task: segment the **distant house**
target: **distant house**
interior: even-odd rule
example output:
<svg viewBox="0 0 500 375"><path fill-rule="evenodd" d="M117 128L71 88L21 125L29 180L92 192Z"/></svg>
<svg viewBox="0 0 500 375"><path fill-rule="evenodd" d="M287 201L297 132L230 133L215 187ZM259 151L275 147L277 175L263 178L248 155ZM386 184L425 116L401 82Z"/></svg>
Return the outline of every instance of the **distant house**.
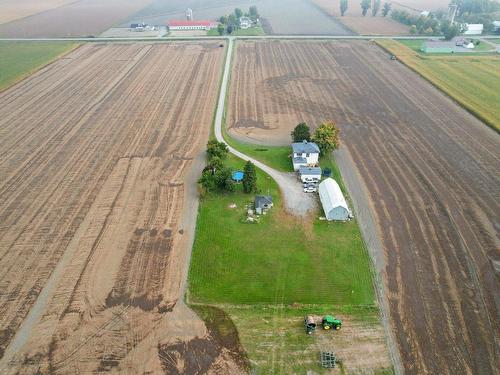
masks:
<svg viewBox="0 0 500 375"><path fill-rule="evenodd" d="M132 23L130 26L131 29L135 31L144 31L147 25L148 24L142 23Z"/></svg>
<svg viewBox="0 0 500 375"><path fill-rule="evenodd" d="M457 47L454 41L431 40L429 40L424 42L421 48L422 51L426 53L453 53L456 51L456 47Z"/></svg>
<svg viewBox="0 0 500 375"><path fill-rule="evenodd" d="M500 34L500 21L494 21L492 22L494 31L496 34Z"/></svg>
<svg viewBox="0 0 500 375"><path fill-rule="evenodd" d="M292 143L293 156L292 158L294 171L298 171L301 166L314 166L318 163L320 150L316 143L305 141L299 142Z"/></svg>
<svg viewBox="0 0 500 375"><path fill-rule="evenodd" d="M252 27L253 23L251 19L247 17L240 17L239 21L239 25L241 29L247 29L251 27Z"/></svg>
<svg viewBox="0 0 500 375"><path fill-rule="evenodd" d="M168 22L169 30L174 31L200 30L209 30L214 28L218 25L216 22L208 21L204 21L182 20L172 20Z"/></svg>
<svg viewBox="0 0 500 375"><path fill-rule="evenodd" d="M339 186L336 181L331 178L328 178L319 184L319 195L320 199L326 218L330 221L334 220L345 221L351 219L351 213L348 207L345 199Z"/></svg>
<svg viewBox="0 0 500 375"><path fill-rule="evenodd" d="M466 24L466 28L464 32L462 33L465 35L481 35L483 31L484 25L482 24Z"/></svg>
<svg viewBox="0 0 500 375"><path fill-rule="evenodd" d="M302 182L312 182L321 180L322 172L321 168L317 167L306 167L302 166L299 170L299 175L301 179Z"/></svg>
<svg viewBox="0 0 500 375"><path fill-rule="evenodd" d="M261 215L266 211L273 207L273 201L271 196L257 195L255 199L255 210L258 215Z"/></svg>

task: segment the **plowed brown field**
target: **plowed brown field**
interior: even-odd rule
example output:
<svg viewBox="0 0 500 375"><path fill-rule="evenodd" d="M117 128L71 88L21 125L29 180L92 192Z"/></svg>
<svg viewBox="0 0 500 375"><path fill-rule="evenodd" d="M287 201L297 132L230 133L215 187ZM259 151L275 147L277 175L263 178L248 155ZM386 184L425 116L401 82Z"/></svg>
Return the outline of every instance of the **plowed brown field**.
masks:
<svg viewBox="0 0 500 375"><path fill-rule="evenodd" d="M341 125L343 146L348 150L367 189L384 249L385 267L382 271L393 334L399 347L403 364L408 374L495 374L499 366L498 348L500 301L499 289L500 237L500 137L425 81L398 62L390 60L382 50L368 42L247 41L238 43L229 97L228 124L232 135L241 139L262 143L289 144L290 131L300 120L315 124L326 119L333 119Z"/></svg>
<svg viewBox="0 0 500 375"><path fill-rule="evenodd" d="M195 159L203 160L201 151L208 137L216 100L223 52L218 43L202 43L85 45L0 95L0 273L0 357L15 348L9 368L14 373L88 373L112 369L129 373L158 373L167 368L224 369L231 354L215 340L199 319L182 304L182 279L186 272L187 245L186 220L181 222L187 192L196 180L184 184ZM182 356L183 345L199 355L197 361ZM196 211L188 214L195 221Z"/></svg>
<svg viewBox="0 0 500 375"><path fill-rule="evenodd" d="M50 0L49 2L37 0L38 5L32 5L33 0L23 1L18 1L14 4L10 4L11 0L0 1L0 15L4 9L8 14L4 17L0 16L0 20L4 19L5 24L0 24L0 36L11 38L52 37L73 37L93 35L98 35L117 23L132 15L150 4L153 0L77 0L69 1L59 0L59 6L55 0Z"/></svg>

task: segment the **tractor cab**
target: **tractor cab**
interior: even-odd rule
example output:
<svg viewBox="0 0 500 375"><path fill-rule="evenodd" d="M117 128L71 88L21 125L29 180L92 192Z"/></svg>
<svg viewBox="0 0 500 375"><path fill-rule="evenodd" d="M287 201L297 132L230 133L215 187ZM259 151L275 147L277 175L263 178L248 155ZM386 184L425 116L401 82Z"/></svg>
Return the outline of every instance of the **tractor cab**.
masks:
<svg viewBox="0 0 500 375"><path fill-rule="evenodd" d="M323 317L322 322L323 329L328 330L332 329L335 330L340 330L342 327L342 321L339 319L337 319L330 315L326 315L328 316Z"/></svg>
<svg viewBox="0 0 500 375"><path fill-rule="evenodd" d="M306 316L304 319L304 323L306 328L306 332L309 336L310 335L316 330L316 324L313 317L311 316Z"/></svg>

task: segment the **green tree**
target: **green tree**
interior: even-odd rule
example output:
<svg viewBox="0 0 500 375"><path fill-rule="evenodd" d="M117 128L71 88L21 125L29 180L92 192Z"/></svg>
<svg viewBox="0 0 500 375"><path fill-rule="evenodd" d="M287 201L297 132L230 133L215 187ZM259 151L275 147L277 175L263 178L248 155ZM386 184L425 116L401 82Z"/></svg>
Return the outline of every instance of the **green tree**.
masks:
<svg viewBox="0 0 500 375"><path fill-rule="evenodd" d="M317 128L313 138L313 140L318 146L322 155L326 155L333 150L338 148L340 144L339 133L340 132L338 127L332 120L324 122Z"/></svg>
<svg viewBox="0 0 500 375"><path fill-rule="evenodd" d="M225 28L223 24L219 24L217 27L217 32L218 30L219 35L224 35L225 29Z"/></svg>
<svg viewBox="0 0 500 375"><path fill-rule="evenodd" d="M231 25L230 24L227 28L227 32L228 34L232 34L233 30L233 26Z"/></svg>
<svg viewBox="0 0 500 375"><path fill-rule="evenodd" d="M253 20L255 20L259 18L259 14L256 6L250 6L249 9L249 17Z"/></svg>
<svg viewBox="0 0 500 375"><path fill-rule="evenodd" d="M371 7L371 0L362 0L360 4L362 9L362 15L365 16L366 16L367 12Z"/></svg>
<svg viewBox="0 0 500 375"><path fill-rule="evenodd" d="M344 15L348 8L348 0L340 0L340 8L341 16L345 16Z"/></svg>
<svg viewBox="0 0 500 375"><path fill-rule="evenodd" d="M417 33L417 29L416 25L411 25L411 26L409 30L410 34L414 35L415 34Z"/></svg>
<svg viewBox="0 0 500 375"><path fill-rule="evenodd" d="M245 193L252 193L257 192L257 177L255 165L250 161L247 161L244 168L244 175L242 183L243 183L243 189Z"/></svg>
<svg viewBox="0 0 500 375"><path fill-rule="evenodd" d="M224 160L227 156L229 150L228 149L227 145L223 142L219 142L216 140L209 140L207 144L207 155L208 153L210 160L214 157L218 157L222 160Z"/></svg>
<svg viewBox="0 0 500 375"><path fill-rule="evenodd" d="M214 173L218 170L222 169L224 165L224 160L217 156L212 156L208 162L207 167L209 167L212 171L212 173Z"/></svg>
<svg viewBox="0 0 500 375"><path fill-rule="evenodd" d="M238 21L235 15L234 14L230 14L228 17L227 21L227 25L230 26L232 26L234 28L238 23Z"/></svg>
<svg viewBox="0 0 500 375"><path fill-rule="evenodd" d="M218 187L217 182L217 180L215 176L210 169L205 169L202 174L198 182L199 182L205 191L206 192L211 192L216 191Z"/></svg>
<svg viewBox="0 0 500 375"><path fill-rule="evenodd" d="M441 23L441 31L443 34L446 40L450 40L459 34L460 30L460 26L456 24L451 24L451 22L447 21Z"/></svg>
<svg viewBox="0 0 500 375"><path fill-rule="evenodd" d="M230 169L225 167L215 172L215 177L218 189L222 191L231 192L235 191L235 184L233 180L232 179L232 173Z"/></svg>
<svg viewBox="0 0 500 375"><path fill-rule="evenodd" d="M243 16L243 13L241 9L240 8L236 8L234 11L234 14L238 20L240 18Z"/></svg>
<svg viewBox="0 0 500 375"><path fill-rule="evenodd" d="M306 123L302 122L297 125L291 133L291 135L293 142L301 142L304 140L310 141L311 136L310 132L310 128L308 127Z"/></svg>
<svg viewBox="0 0 500 375"><path fill-rule="evenodd" d="M385 2L382 10L382 14L385 18L388 15L391 10L391 3L387 2Z"/></svg>
<svg viewBox="0 0 500 375"><path fill-rule="evenodd" d="M381 0L374 0L372 10L372 16L374 16L375 17L380 9L381 4Z"/></svg>
<svg viewBox="0 0 500 375"><path fill-rule="evenodd" d="M226 25L228 21L228 17L224 15L225 16L221 16L219 19L219 21L220 23L225 25L225 23Z"/></svg>

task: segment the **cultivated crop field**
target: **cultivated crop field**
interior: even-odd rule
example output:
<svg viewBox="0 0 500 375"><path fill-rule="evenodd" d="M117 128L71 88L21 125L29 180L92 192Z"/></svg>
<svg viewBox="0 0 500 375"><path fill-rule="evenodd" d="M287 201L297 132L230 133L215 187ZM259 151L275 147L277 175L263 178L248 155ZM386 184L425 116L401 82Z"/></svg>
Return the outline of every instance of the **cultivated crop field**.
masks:
<svg viewBox="0 0 500 375"><path fill-rule="evenodd" d="M462 105L483 120L489 125L500 132L500 89L500 58L496 55L476 55L472 56L462 55L443 55L419 56L408 47L408 42L404 41L407 45L391 40L382 40L377 42L389 50L404 63L455 99ZM480 47L490 48L489 44L482 42ZM412 42L409 46L415 46Z"/></svg>
<svg viewBox="0 0 500 375"><path fill-rule="evenodd" d="M237 370L237 364L197 317L179 301L187 261L188 237L192 238L196 209L191 208L198 171L191 173L191 168L203 161L203 147L208 137L218 89L223 52L218 43L100 44L85 45L0 94L0 270L0 373L92 373L112 370L129 373L171 373L185 353L212 353L197 361L184 360L180 366L202 372L212 368ZM6 357L17 350L17 355Z"/></svg>
<svg viewBox="0 0 500 375"><path fill-rule="evenodd" d="M371 8L368 12L367 15L363 17L359 1L351 1L344 16L341 16L340 9L340 0L312 0L312 2L321 8L328 14L337 18L337 20L352 30L359 34L366 35L402 35L409 34L409 27L393 20L390 16L382 17L380 9L376 17L371 17Z"/></svg>
<svg viewBox="0 0 500 375"><path fill-rule="evenodd" d="M382 242L385 266L382 270L393 332L407 373L494 373L498 363L495 358L499 308L497 300L498 278L494 265L498 263L500 207L500 138L497 134L399 62L390 60L388 54L371 42L247 41L238 43L232 75L227 122L230 134L241 140L262 143L287 144L292 127L303 120L314 126L326 118L334 119L341 127L344 148L352 158L353 167L364 183Z"/></svg>
<svg viewBox="0 0 500 375"><path fill-rule="evenodd" d="M68 37L97 35L148 5L153 0L91 0L69 1L57 0L41 1L31 1L18 1L13 4L9 0L0 2L0 20L2 19L3 9L14 12L6 21L10 21L0 25L0 37ZM20 3L24 3L22 7Z"/></svg>
<svg viewBox="0 0 500 375"><path fill-rule="evenodd" d="M9 22L18 19L26 17L45 11L66 5L74 1L72 0L46 0L42 1L36 0L25 0L21 2L17 0L3 0L0 5L1 12L0 13L0 24Z"/></svg>

